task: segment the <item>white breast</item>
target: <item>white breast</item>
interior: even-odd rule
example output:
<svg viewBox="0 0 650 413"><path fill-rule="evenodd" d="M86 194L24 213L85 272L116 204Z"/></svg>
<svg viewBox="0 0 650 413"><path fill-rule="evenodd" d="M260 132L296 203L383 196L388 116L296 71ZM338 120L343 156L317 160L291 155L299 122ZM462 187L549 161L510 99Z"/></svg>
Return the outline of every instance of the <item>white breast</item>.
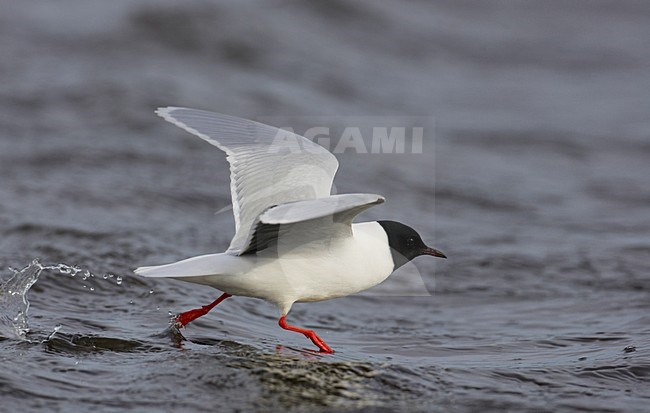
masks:
<svg viewBox="0 0 650 413"><path fill-rule="evenodd" d="M390 275L393 269L393 264L386 235L382 227L375 222L353 224L353 237L333 240L322 245L309 244L301 248L294 248L290 251L281 251L277 260L277 269L271 277L274 281L283 286L284 291L279 291L280 299L300 302L325 300L357 293L380 283Z"/></svg>

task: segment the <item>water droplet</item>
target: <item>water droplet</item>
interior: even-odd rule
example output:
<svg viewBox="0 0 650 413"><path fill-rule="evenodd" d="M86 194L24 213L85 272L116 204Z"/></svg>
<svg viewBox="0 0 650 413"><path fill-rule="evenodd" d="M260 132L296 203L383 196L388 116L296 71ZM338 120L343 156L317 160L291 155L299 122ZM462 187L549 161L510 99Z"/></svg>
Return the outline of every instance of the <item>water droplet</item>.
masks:
<svg viewBox="0 0 650 413"><path fill-rule="evenodd" d="M150 291L149 289L149 294L153 294L154 292L154 291L152 288Z"/></svg>
<svg viewBox="0 0 650 413"><path fill-rule="evenodd" d="M90 287L90 291L94 291L96 289L94 287Z"/></svg>
<svg viewBox="0 0 650 413"><path fill-rule="evenodd" d="M114 276L114 274L109 274L109 278L113 278Z"/></svg>
<svg viewBox="0 0 650 413"><path fill-rule="evenodd" d="M104 274L102 278L105 280L108 279L108 274Z"/></svg>
<svg viewBox="0 0 650 413"><path fill-rule="evenodd" d="M117 276L116 279L116 283L117 285L121 285L122 283L122 278L121 276Z"/></svg>
<svg viewBox="0 0 650 413"><path fill-rule="evenodd" d="M48 336L45 341L47 341L51 340L54 336L62 327L62 325L56 325L53 330Z"/></svg>
<svg viewBox="0 0 650 413"><path fill-rule="evenodd" d="M134 304L134 300L130 300L129 303L130 304Z"/></svg>

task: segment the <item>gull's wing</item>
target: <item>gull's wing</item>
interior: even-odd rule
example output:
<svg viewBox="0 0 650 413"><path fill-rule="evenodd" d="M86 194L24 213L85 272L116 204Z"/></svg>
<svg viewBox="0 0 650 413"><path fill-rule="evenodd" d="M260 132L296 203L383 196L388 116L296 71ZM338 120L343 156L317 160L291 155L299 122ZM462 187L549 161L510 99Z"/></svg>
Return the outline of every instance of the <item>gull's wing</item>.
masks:
<svg viewBox="0 0 650 413"><path fill-rule="evenodd" d="M156 113L164 119L201 138L225 152L230 166L230 183L236 232L226 253L238 255L244 253L248 246L257 217L271 206L297 201L326 197L330 195L333 179L338 167L338 161L329 151L301 136L250 120L201 110L175 107L158 108Z"/></svg>
<svg viewBox="0 0 650 413"><path fill-rule="evenodd" d="M259 216L247 247L242 253L254 253L265 249L281 240L285 241L285 247L297 246L309 242L325 243L352 235L351 221L361 212L373 206L384 202L384 198L380 195L370 194L342 194L316 199L292 202L270 207Z"/></svg>

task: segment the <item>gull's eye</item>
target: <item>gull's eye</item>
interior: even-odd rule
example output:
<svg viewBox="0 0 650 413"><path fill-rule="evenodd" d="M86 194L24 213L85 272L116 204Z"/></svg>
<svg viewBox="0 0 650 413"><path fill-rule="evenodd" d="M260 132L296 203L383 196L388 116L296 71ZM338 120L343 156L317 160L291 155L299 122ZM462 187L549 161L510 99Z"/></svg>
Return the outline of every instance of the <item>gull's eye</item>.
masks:
<svg viewBox="0 0 650 413"><path fill-rule="evenodd" d="M412 248L415 247L416 243L415 238L411 237L409 237L406 242L406 244L408 248Z"/></svg>

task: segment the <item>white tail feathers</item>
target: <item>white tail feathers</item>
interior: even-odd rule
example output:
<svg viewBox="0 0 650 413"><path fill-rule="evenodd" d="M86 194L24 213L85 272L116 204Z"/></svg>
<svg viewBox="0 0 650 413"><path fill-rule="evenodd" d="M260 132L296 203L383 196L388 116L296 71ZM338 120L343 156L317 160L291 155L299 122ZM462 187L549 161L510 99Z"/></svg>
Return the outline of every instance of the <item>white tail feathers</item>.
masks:
<svg viewBox="0 0 650 413"><path fill-rule="evenodd" d="M211 254L194 257L173 263L157 266L146 266L140 267L134 270L135 273L143 277L160 278L172 278L197 277L215 275L235 275L241 273L246 270L249 264L247 260L234 256L223 253L218 254Z"/></svg>
<svg viewBox="0 0 650 413"><path fill-rule="evenodd" d="M157 266L146 266L140 267L134 270L135 273L144 277L161 278L174 277L172 278L183 277L191 277L212 275L222 273L223 269L220 264L221 258L224 254L211 254L194 257L173 263Z"/></svg>

